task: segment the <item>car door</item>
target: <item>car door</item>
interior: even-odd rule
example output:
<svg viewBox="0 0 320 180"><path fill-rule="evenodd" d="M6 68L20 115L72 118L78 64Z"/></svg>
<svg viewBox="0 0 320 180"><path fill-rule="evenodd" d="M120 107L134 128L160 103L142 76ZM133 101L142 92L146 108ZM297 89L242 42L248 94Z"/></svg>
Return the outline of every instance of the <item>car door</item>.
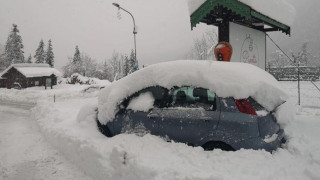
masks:
<svg viewBox="0 0 320 180"><path fill-rule="evenodd" d="M158 86L154 87L150 87L136 93L130 97L122 103L122 109L120 113L115 117L113 128L116 134L123 133L134 133L141 136L148 133L155 135L159 135L159 118L155 118L152 116L150 116L152 109L157 108L162 104L163 97L167 90L164 88Z"/></svg>
<svg viewBox="0 0 320 180"><path fill-rule="evenodd" d="M171 105L167 108L158 109L154 109L151 113L159 119L159 132L161 136L166 137L170 140L186 143L192 145L199 145L200 140L216 129L219 121L219 106L216 99L215 94L205 89L200 88L186 87L176 88L171 91L172 101Z"/></svg>

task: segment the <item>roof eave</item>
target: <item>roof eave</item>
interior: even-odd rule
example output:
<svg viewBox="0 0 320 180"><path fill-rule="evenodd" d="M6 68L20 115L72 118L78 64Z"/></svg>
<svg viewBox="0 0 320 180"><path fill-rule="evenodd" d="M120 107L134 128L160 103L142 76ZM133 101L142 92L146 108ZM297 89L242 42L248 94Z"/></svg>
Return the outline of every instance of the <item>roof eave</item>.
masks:
<svg viewBox="0 0 320 180"><path fill-rule="evenodd" d="M220 6L226 8L236 14L247 20L251 19L255 19L259 20L272 27L272 30L277 31L275 30L281 31L285 33L290 35L291 31L291 30L290 26L284 24L263 14L256 11L249 6L243 3L236 0L208 0L202 4L199 8L192 13L190 17L191 23L191 29L193 29L198 23L203 22L204 18L213 10L217 7ZM270 32L271 29L266 30Z"/></svg>

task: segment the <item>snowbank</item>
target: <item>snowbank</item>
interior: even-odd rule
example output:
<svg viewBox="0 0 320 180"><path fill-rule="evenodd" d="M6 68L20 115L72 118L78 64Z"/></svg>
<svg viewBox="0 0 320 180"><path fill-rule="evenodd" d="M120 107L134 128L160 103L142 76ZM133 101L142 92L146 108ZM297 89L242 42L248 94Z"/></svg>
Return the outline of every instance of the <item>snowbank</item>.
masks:
<svg viewBox="0 0 320 180"><path fill-rule="evenodd" d="M77 84L77 83L81 84L94 85L92 84L99 85L102 87L106 87L105 86L110 84L110 81L106 80L101 80L97 78L92 78L80 75L79 73L75 73L71 75L70 79L67 79L69 84Z"/></svg>
<svg viewBox="0 0 320 180"><path fill-rule="evenodd" d="M96 97L101 87L100 85L80 85L61 84L53 86L53 89L49 89L45 90L45 87L41 86L33 87L20 90L12 89L0 88L0 104L7 104L28 105L33 106L39 101L45 100L52 101L57 101L66 100L70 98L76 98Z"/></svg>
<svg viewBox="0 0 320 180"><path fill-rule="evenodd" d="M244 63L230 63L211 61L198 61L182 60L156 64L149 66L111 84L99 93L99 120L101 123L105 123L113 119L117 111L117 106L120 101L138 91L151 86L161 86L169 89L175 86L187 86L202 87L210 90L221 97L233 97L237 99L249 98L250 96L270 111L274 109L285 101L287 96L280 85L273 76L257 67Z"/></svg>
<svg viewBox="0 0 320 180"><path fill-rule="evenodd" d="M289 142L286 149L279 149L272 154L263 150L259 151L249 150L241 150L234 152L224 152L220 150L216 150L207 152L199 147L191 147L181 143L168 142L158 137L147 134L143 137L139 137L133 134L123 134L110 138L104 137L97 129L95 120L96 120L97 98L90 98L88 99L71 99L57 103L45 102L38 104L32 113L39 123L43 133L51 144L57 148L71 161L79 166L83 171L94 179L100 180L105 179L125 180L138 179L145 180L156 179L195 179L199 180L212 179L234 180L277 179L289 180L294 179L319 179L320 157L318 154L320 146L320 142L315 140L320 132L316 130L320 123L314 119L306 118L299 120L289 121L283 120L286 126L286 130L290 130ZM279 115L286 114L288 109L296 109L288 104L288 107L283 108Z"/></svg>
<svg viewBox="0 0 320 180"><path fill-rule="evenodd" d="M295 17L295 13L296 15L295 9L292 4L291 4L286 0L237 0L249 6L253 9L269 17L289 26L293 24ZM188 0L189 8L190 15L191 15L207 0Z"/></svg>

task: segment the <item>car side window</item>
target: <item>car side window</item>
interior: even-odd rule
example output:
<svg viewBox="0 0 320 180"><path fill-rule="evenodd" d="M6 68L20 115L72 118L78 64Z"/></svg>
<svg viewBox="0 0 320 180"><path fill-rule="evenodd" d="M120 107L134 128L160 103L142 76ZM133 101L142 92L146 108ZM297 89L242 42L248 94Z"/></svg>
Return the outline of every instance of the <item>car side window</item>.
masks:
<svg viewBox="0 0 320 180"><path fill-rule="evenodd" d="M175 88L170 91L170 95L172 96L172 100L171 107L175 107L194 108L203 108L206 110L216 110L216 94L206 89L201 88L187 87L181 87L179 88Z"/></svg>
<svg viewBox="0 0 320 180"><path fill-rule="evenodd" d="M230 112L239 112L239 111L235 102L234 98L230 97L228 98L222 98L220 103L221 105L221 111Z"/></svg>
<svg viewBox="0 0 320 180"><path fill-rule="evenodd" d="M135 93L129 97L123 100L120 104L120 110L125 110L144 111L149 110L153 108L160 108L167 107L170 102L171 104L170 98L168 95L168 89L158 86L154 86L156 87L149 87Z"/></svg>

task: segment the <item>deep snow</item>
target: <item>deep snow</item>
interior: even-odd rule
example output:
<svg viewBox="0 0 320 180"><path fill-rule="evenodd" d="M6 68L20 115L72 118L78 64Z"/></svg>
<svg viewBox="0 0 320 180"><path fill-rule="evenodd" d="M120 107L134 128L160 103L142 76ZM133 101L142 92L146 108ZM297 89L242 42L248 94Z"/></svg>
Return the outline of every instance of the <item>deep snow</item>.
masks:
<svg viewBox="0 0 320 180"><path fill-rule="evenodd" d="M39 130L37 123L29 117L30 112L28 107L21 107L0 105L0 180L33 180L46 179L50 180L61 179L71 179L88 180L92 178L82 173L76 165L71 163L48 143Z"/></svg>
<svg viewBox="0 0 320 180"><path fill-rule="evenodd" d="M84 93L79 87L73 94L70 90L55 89L61 93L61 98L54 104L51 98L42 99L32 111L33 119L37 120L42 133L48 141L72 162L80 167L83 171L94 179L220 179L224 180L245 179L298 179L320 179L319 171L320 167L320 143L317 138L320 134L320 94L310 82L302 82L302 107L295 106L296 102L296 91L291 88L296 87L296 82L280 82L290 94L289 102L281 106L277 113L278 118L288 137L286 147L271 154L265 151L242 150L234 152L225 152L218 150L206 152L199 147L194 148L184 144L172 142L168 143L156 136L148 135L141 137L131 134L123 134L110 138L105 137L98 132L95 122L95 111L97 107L97 93ZM5 96L18 97L18 91L7 91ZM307 101L309 97L315 100L312 109ZM316 82L319 87L320 82ZM0 94L4 91L0 90Z"/></svg>

